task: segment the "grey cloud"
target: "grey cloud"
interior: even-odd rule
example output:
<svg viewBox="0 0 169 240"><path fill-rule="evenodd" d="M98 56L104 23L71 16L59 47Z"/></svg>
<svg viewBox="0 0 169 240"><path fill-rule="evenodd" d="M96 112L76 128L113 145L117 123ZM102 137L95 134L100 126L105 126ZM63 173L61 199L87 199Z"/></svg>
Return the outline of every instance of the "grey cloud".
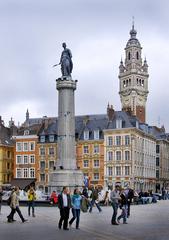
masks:
<svg viewBox="0 0 169 240"><path fill-rule="evenodd" d="M132 22L132 16L135 16L135 26L137 30L137 35L143 48L143 58L146 55L149 66L150 78L149 83L149 92L147 108L147 119L149 123L156 124L159 115L168 129L169 127L168 121L169 111L167 104L168 74L167 68L169 60L167 39L168 40L169 35L167 23L169 19L168 10L169 4L167 0L159 1L111 0L70 0L66 1L48 0L31 0L27 1L17 0L12 1L4 0L0 2L0 30L1 34L0 43L0 62L1 68L0 75L1 79L0 110L0 115L7 120L13 115L17 123L24 120L27 107L29 107L31 117L40 117L44 115L53 116L57 116L57 96L55 83L55 79L60 76L60 68L53 69L52 65L58 62L62 51L61 42L66 41L73 54L74 68L73 73L73 77L79 80L76 95L76 114L105 113L108 101L113 104L116 110L120 110L121 106L118 91L118 69L121 56L124 58L124 48L129 37L129 33ZM159 80L162 84L159 87ZM18 108L21 104L22 108Z"/></svg>

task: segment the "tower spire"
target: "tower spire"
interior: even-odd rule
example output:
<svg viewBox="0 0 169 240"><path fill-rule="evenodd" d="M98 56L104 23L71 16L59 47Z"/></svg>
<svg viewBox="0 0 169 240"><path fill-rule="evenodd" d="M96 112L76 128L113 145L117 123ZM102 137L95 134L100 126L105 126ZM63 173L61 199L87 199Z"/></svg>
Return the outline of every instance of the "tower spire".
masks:
<svg viewBox="0 0 169 240"><path fill-rule="evenodd" d="M135 24L134 19L134 15L132 18L132 30L131 28L130 33L131 39L135 39L136 37L137 32L134 27L134 22Z"/></svg>
<svg viewBox="0 0 169 240"><path fill-rule="evenodd" d="M134 20L135 20L133 15L132 18L132 28L134 31Z"/></svg>

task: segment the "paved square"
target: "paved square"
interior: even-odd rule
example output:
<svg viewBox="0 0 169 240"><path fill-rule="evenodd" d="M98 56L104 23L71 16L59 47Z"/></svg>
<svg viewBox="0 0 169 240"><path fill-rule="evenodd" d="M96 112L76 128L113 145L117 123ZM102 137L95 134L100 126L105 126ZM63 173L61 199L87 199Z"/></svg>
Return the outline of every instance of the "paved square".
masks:
<svg viewBox="0 0 169 240"><path fill-rule="evenodd" d="M0 240L12 240L10 239L19 240L61 240L69 238L69 240L106 240L142 240L140 239L149 240L169 240L169 200L164 201L162 200L156 204L140 205L131 206L131 216L128 220L128 224L124 225L122 223L118 226L111 225L110 222L112 214L112 207L103 207L103 212L99 213L95 207L92 213L81 213L80 230L75 230L75 224L73 223L70 231L64 231L57 228L59 216L59 209L56 207L36 207L36 218L28 217L27 212L27 207L21 207L21 210L25 218L28 218L28 222L22 223L17 214L16 214L15 218L17 221L13 223L7 223L6 218L10 210L8 206L2 206L2 213L0 216Z"/></svg>

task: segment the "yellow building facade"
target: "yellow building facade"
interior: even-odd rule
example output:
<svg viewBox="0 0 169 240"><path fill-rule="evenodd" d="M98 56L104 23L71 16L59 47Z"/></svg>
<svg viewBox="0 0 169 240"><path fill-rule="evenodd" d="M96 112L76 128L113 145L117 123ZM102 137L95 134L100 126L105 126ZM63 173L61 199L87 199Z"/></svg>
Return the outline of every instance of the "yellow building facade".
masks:
<svg viewBox="0 0 169 240"><path fill-rule="evenodd" d="M13 167L14 161L14 148L13 146L1 145L0 143L0 185L5 184L9 184L11 181L13 177L13 171L14 165Z"/></svg>

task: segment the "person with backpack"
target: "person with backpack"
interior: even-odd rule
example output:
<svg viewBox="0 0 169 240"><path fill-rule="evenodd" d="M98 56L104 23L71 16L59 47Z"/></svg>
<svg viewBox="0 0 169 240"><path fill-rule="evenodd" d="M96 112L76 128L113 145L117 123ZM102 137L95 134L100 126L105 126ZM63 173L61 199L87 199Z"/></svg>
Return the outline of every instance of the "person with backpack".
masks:
<svg viewBox="0 0 169 240"><path fill-rule="evenodd" d="M92 188L91 199L89 212L92 213L92 209L94 205L94 203L99 211L100 213L102 210L99 205L97 201L98 201L98 188L96 187L94 188Z"/></svg>

